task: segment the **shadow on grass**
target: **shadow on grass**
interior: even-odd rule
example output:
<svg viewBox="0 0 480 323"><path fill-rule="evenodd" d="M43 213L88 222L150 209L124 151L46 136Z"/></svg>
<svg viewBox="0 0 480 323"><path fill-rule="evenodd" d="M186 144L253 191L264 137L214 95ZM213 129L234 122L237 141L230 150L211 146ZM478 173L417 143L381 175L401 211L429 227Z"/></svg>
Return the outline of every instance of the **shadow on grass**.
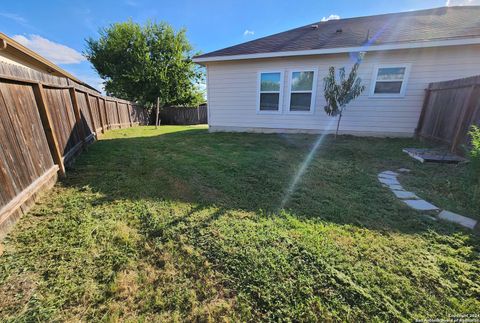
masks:
<svg viewBox="0 0 480 323"><path fill-rule="evenodd" d="M261 215L279 215L281 202L292 179L316 138L311 135L292 135L233 133L209 133L201 128L160 134L148 127L139 137L127 137L127 132L119 132L115 138L98 142L79 158L64 181L64 185L78 188L89 187L105 196L96 203L106 203L119 199L160 201L167 200L191 203L205 207L214 206L225 211L240 210ZM422 145L411 139L358 138L343 136L336 140L330 137L322 145L285 207L286 212L299 218L353 225L374 230L413 233L431 230L444 234L452 233L457 228L444 224L440 225L406 207L377 182L376 174L382 170L403 167L419 167L401 152L401 147Z"/></svg>
<svg viewBox="0 0 480 323"><path fill-rule="evenodd" d="M421 145L412 139L383 139L344 137L325 140L283 210L279 208L291 181L317 137L309 135L270 135L235 133L212 133L192 127L185 131L180 127L143 127L109 132L79 157L57 190L58 196L48 199L21 221L11 237L10 247L0 264L0 294L0 320L86 320L219 321L229 317L234 321L316 321L320 318L330 321L412 321L420 317L430 318L450 314L478 312L478 237L455 226L433 221L406 207L378 182L377 173L386 169L408 168L428 179L436 176L438 169L417 164L401 152L401 148ZM21 296L25 285L40 297ZM456 172L452 169L448 181L454 181Z"/></svg>

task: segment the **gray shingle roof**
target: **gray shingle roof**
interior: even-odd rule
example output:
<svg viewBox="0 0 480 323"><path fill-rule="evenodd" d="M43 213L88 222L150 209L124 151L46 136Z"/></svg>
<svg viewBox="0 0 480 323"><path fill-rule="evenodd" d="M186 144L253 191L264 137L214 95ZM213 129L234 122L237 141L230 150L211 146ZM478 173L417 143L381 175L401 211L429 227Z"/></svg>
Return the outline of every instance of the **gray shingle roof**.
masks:
<svg viewBox="0 0 480 323"><path fill-rule="evenodd" d="M378 45L464 38L480 37L480 6L464 6L460 7L445 7L423 10L344 19L318 22L294 29L240 44L197 56L196 58L203 58L223 56L293 51L312 50L362 46L366 44L368 39L368 44ZM318 28L313 28L312 25L318 25Z"/></svg>

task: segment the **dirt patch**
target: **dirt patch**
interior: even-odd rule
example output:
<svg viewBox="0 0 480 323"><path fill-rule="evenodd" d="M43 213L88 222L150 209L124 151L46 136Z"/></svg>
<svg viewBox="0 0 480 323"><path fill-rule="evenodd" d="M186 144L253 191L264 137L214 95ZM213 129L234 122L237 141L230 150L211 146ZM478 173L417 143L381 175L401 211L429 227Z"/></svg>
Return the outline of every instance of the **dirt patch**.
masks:
<svg viewBox="0 0 480 323"><path fill-rule="evenodd" d="M22 274L20 275L11 277L0 286L0 317L7 317L12 314L19 315L19 309L25 310L27 304L37 289L37 281L34 275L28 274Z"/></svg>
<svg viewBox="0 0 480 323"><path fill-rule="evenodd" d="M136 271L130 270L120 272L117 276L116 283L115 287L117 296L119 299L133 301L133 300L137 294L139 288L138 283L138 275Z"/></svg>

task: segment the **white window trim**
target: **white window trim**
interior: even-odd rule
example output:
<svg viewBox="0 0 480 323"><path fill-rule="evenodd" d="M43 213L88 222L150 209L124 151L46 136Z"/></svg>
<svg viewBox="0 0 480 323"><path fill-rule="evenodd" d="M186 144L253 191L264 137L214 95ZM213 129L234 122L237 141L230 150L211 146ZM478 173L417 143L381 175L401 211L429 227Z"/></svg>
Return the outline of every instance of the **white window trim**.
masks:
<svg viewBox="0 0 480 323"><path fill-rule="evenodd" d="M371 82L369 97L372 98L401 98L405 97L406 90L410 72L411 64L409 63L402 63L400 64L376 65L374 67L372 75ZM400 93L396 94L387 93L383 94L374 94L376 83L377 83L378 71L382 68L405 68L405 72L400 91Z"/></svg>
<svg viewBox="0 0 480 323"><path fill-rule="evenodd" d="M288 96L286 102L286 112L289 114L299 114L303 115L308 114L313 114L315 111L316 94L317 88L318 68L304 67L306 68L299 68L293 69L289 71L288 90ZM292 92L291 88L293 76L293 73L298 72L310 72L311 70L314 74L313 79L312 89L311 94L312 92L310 107L309 111L290 111L291 93L310 93L310 91L294 91Z"/></svg>
<svg viewBox="0 0 480 323"><path fill-rule="evenodd" d="M284 71L276 70L261 70L263 71L258 71L257 76L257 99L256 110L257 114L281 114L283 111L283 102L284 80ZM280 87L279 91L261 91L261 75L266 73L280 73ZM260 110L260 94L262 93L279 93L279 99L278 110Z"/></svg>

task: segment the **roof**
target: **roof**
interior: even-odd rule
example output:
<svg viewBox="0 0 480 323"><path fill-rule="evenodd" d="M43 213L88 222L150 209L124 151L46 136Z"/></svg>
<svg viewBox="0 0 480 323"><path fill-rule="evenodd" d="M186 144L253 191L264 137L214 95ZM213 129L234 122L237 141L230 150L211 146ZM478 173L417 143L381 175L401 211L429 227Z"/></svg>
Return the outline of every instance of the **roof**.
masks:
<svg viewBox="0 0 480 323"><path fill-rule="evenodd" d="M41 67L45 71L56 76L62 76L70 79L95 91L100 93L97 89L82 81L77 78L71 74L45 58L37 53L29 49L23 45L4 34L0 32L0 40L6 40L7 46L6 50L19 59L27 62L35 66Z"/></svg>
<svg viewBox="0 0 480 323"><path fill-rule="evenodd" d="M393 49L398 47L415 44L420 44L428 48L428 43L444 41L450 41L455 44L462 40L476 38L480 44L480 6L463 6L459 7L445 7L423 10L343 19L317 22L276 34L222 49L194 57L195 62L206 62L214 60L220 60L248 58L281 56L274 53L286 53L282 56L293 56L297 54L333 53L343 51L339 49L366 48Z"/></svg>

